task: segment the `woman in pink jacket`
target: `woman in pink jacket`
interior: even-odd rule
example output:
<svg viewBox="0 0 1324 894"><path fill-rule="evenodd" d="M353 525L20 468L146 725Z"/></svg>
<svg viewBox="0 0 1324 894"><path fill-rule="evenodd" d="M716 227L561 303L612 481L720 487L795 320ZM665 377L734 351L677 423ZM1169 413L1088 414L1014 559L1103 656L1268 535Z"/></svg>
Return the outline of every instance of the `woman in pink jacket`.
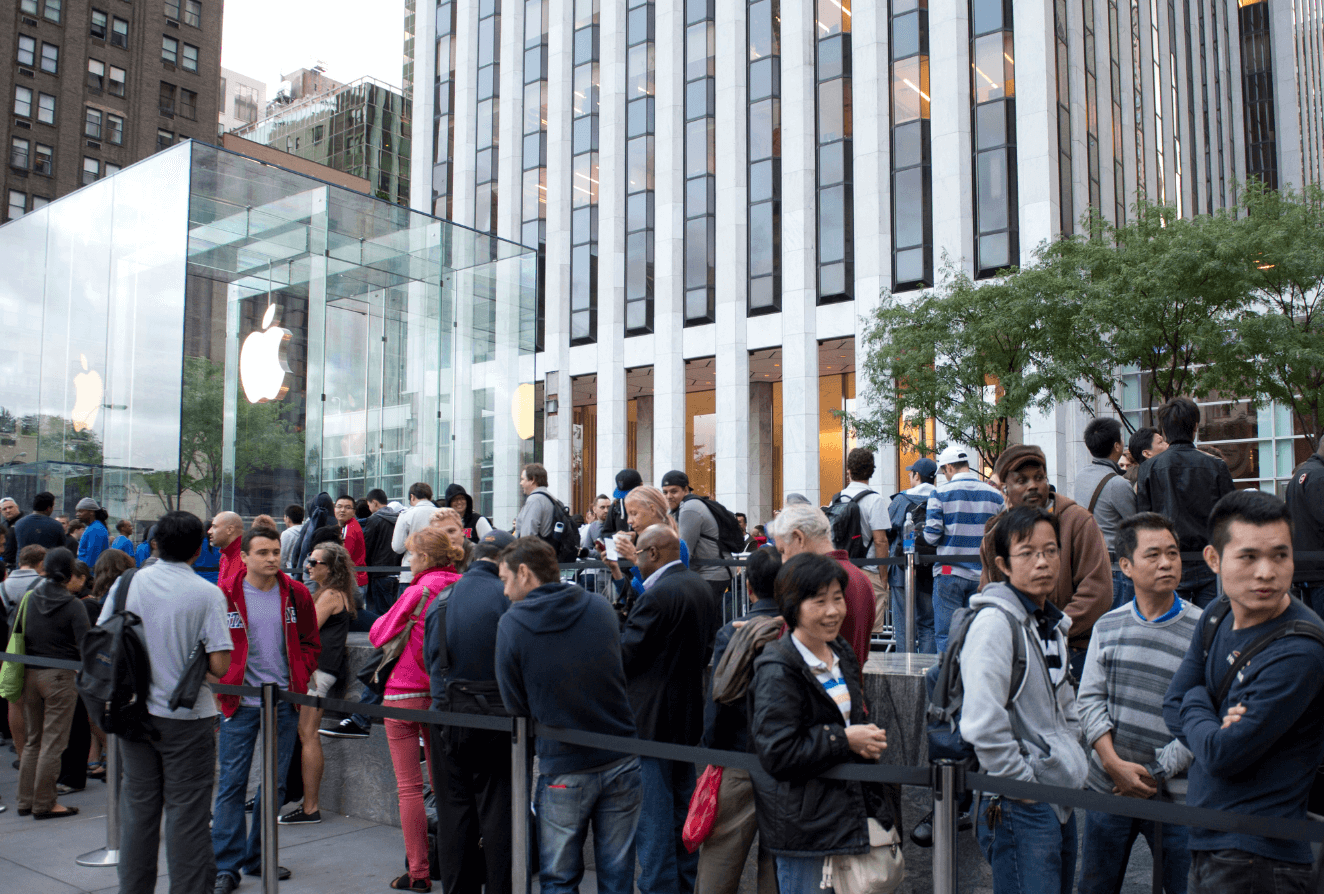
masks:
<svg viewBox="0 0 1324 894"><path fill-rule="evenodd" d="M460 578L453 564L463 556L438 529L424 529L410 535L407 544L414 581L389 611L373 624L369 636L373 646L380 646L405 629L423 600L407 644L385 687L384 704L389 707L424 710L431 706L429 677L423 661L424 618L428 605L444 589ZM425 892L431 891L427 837L427 824L423 801L423 777L418 752L419 738L424 740L428 763L432 761L430 741L423 723L387 718L384 724L397 781L400 815L409 871L389 884L392 889Z"/></svg>

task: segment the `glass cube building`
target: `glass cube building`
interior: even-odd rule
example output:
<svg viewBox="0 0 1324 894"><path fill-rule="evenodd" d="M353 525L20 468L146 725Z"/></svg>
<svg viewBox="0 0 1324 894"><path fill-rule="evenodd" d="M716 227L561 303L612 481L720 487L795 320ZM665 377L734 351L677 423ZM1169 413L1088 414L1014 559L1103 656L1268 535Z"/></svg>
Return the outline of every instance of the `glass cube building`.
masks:
<svg viewBox="0 0 1324 894"><path fill-rule="evenodd" d="M377 486L402 502L411 483L423 480L439 491L458 481L475 497L475 508L504 527L518 510L518 468L533 457L533 354L536 253L515 244L210 146L182 143L0 228L0 308L11 339L0 360L0 489L27 510L36 492L49 489L66 513L85 495L97 499L114 519L131 518L140 531L166 509L182 508L207 517L222 509L278 517L289 503L305 504L320 491L358 496Z"/></svg>

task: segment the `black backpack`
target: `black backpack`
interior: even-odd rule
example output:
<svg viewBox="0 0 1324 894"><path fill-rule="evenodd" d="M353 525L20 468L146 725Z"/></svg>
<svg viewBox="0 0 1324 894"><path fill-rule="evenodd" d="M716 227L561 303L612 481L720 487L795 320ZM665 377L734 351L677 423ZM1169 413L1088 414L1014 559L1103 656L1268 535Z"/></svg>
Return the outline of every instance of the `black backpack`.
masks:
<svg viewBox="0 0 1324 894"><path fill-rule="evenodd" d="M960 654L970 626L978 613L985 609L992 609L1004 617L1011 629L1013 650L1010 684L1006 706L1010 709L1013 699L1024 681L1027 669L1027 653L1022 630L1016 618L1008 612L995 606L982 606L978 608L962 608L953 613L947 646L938 663L930 667L925 676L927 699L927 735L930 760L947 759L964 762L973 770L978 764L973 746L963 739L958 728L964 695L964 686L960 672Z"/></svg>
<svg viewBox="0 0 1324 894"><path fill-rule="evenodd" d="M844 497L841 492L837 493L823 510L829 520L832 540L835 549L845 550L849 558L866 558L870 546L864 542L862 530L862 516L858 501L869 495L874 495L874 491L867 489L851 497Z"/></svg>
<svg viewBox="0 0 1324 894"><path fill-rule="evenodd" d="M720 503L708 497L691 494L685 497L682 501L699 500L706 506L712 515L718 527L718 535L716 539L720 549L726 553L731 554L743 552L746 540L745 535L741 533L739 522L733 513Z"/></svg>
<svg viewBox="0 0 1324 894"><path fill-rule="evenodd" d="M541 536L556 551L558 563L573 563L581 556L581 542L580 527L573 519L566 506L545 491L538 491L535 493L549 499L553 505L553 523L551 535Z"/></svg>
<svg viewBox="0 0 1324 894"><path fill-rule="evenodd" d="M91 719L105 732L133 741L142 741L147 738L147 700L151 674L151 666L140 617L125 608L129 588L135 569L128 569L120 579L114 595L114 612L104 623L91 628L84 634L80 646L83 665L76 678L76 686Z"/></svg>

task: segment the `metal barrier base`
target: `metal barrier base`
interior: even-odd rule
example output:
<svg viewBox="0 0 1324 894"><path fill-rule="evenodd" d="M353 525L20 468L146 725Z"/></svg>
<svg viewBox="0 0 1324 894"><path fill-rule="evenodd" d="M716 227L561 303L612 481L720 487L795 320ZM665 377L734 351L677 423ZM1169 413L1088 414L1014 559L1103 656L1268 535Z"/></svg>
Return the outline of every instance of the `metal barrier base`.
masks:
<svg viewBox="0 0 1324 894"><path fill-rule="evenodd" d="M82 855L76 858L77 865L87 867L117 867L120 860L120 853L118 849L112 850L105 847Z"/></svg>

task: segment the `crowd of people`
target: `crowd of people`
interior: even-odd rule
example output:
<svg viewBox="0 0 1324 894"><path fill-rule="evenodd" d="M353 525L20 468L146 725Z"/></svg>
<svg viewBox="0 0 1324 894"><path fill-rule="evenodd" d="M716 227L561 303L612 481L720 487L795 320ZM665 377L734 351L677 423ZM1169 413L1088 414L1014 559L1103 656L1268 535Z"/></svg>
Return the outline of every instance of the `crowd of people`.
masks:
<svg viewBox="0 0 1324 894"><path fill-rule="evenodd" d="M823 508L792 498L761 531L692 490L683 471L668 471L654 488L630 468L578 518L548 490L547 469L534 462L520 471L525 501L509 532L479 515L464 488L452 484L438 501L425 481L410 486L407 506L378 489L286 507L282 519L167 512L135 549L128 530L112 544L104 511L89 499L76 505L85 528L71 535L42 492L25 516L12 499L0 501L14 555L0 590L0 621L24 628L28 655L79 661L82 634L114 615L117 594L140 619L151 660L147 734L123 747L121 892L154 890L163 813L171 891L228 893L262 870L261 799L275 797L281 825L321 823L322 738L368 739L373 721L359 713L325 725L321 710L278 703L276 793L248 792L249 768L261 729L257 699L202 691L193 707L172 704L171 692L192 663L205 659L209 681L336 697L350 684L347 635L358 630L398 660L363 688L363 704L530 718L546 727L756 754L763 773L727 767L720 776L713 827L695 851L683 839L697 772L692 763L537 737L533 853L544 893L577 891L590 832L601 892L733 894L757 837L759 894L831 890L831 861L897 845L903 832L898 787L821 776L835 765L886 760L888 740L864 694L864 667L889 611L901 650L939 651L961 695L951 722L983 774L1284 819L1302 819L1324 750L1324 564L1311 554L1324 550L1324 444L1294 473L1285 498L1233 487L1225 462L1192 446L1199 410L1180 398L1159 409L1157 430L1124 438L1116 420L1095 419L1083 437L1092 459L1067 497L1051 486L1046 455L1035 445L1010 445L985 480L972 453L958 444L909 465L910 486L889 498L870 489L874 455L858 448L848 456L846 487ZM405 861L391 889L510 892L511 756L508 733L388 718L382 724L397 782ZM1071 808L984 793L961 806L992 869L995 892L1117 894L1136 837L1156 846L1156 824L1089 810L1079 831ZM104 772L103 739L78 701L72 670L28 668L23 695L7 712L20 770L18 812L40 820L76 815L56 798ZM1166 892L1308 891L1312 860L1308 846L1261 835L1161 826ZM905 530L934 557L916 584L916 641L904 642L896 577L866 561L899 553ZM601 560L611 585L586 588L559 563L571 552ZM749 611L723 624L735 555L743 553ZM917 845L932 843L932 815L910 830ZM426 790L435 798L436 836L430 845ZM300 762L288 807L287 786L296 749Z"/></svg>

